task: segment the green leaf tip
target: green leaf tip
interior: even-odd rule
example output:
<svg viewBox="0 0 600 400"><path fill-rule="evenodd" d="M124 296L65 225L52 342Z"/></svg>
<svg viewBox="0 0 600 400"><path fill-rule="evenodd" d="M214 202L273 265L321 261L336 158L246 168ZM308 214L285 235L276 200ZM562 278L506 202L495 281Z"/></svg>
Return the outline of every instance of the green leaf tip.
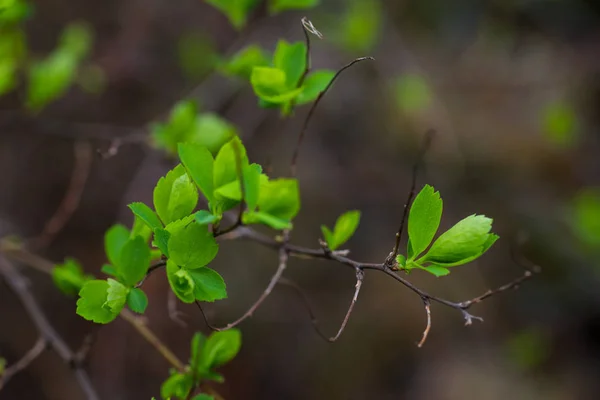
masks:
<svg viewBox="0 0 600 400"><path fill-rule="evenodd" d="M359 225L361 212L357 210L353 210L342 214L337 220L333 232L327 227L323 225L321 228L324 238L328 245L329 249L335 250L350 239Z"/></svg>
<svg viewBox="0 0 600 400"><path fill-rule="evenodd" d="M435 191L433 187L429 185L425 185L424 187L415 198L410 209L408 220L408 232L410 240L410 248L409 253L411 259L418 257L430 244L439 226L442 214L443 207L443 203L439 193Z"/></svg>

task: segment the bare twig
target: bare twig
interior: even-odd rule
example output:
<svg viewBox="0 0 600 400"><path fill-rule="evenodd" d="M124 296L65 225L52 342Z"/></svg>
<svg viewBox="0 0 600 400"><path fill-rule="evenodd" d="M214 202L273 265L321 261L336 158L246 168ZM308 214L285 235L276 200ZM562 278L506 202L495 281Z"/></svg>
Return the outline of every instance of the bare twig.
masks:
<svg viewBox="0 0 600 400"><path fill-rule="evenodd" d="M30 317L45 344L57 353L63 360L66 364L70 365L74 372L79 385L84 393L87 399L95 400L99 399L88 375L75 360L75 355L64 341L54 329L37 303L34 297L29 290L27 281L18 271L5 257L0 256L0 273L6 283L19 299L27 313ZM41 352L35 345L36 351L32 353L36 356L36 352ZM26 366L31 362L27 360L22 364Z"/></svg>
<svg viewBox="0 0 600 400"><path fill-rule="evenodd" d="M211 330L218 331L222 331L230 329L236 326L251 316L266 299L270 294L275 286L281 278L284 271L287 266L288 258L288 253L285 247L285 243L280 247L279 254L279 264L275 273L272 277L267 287L261 295L243 315L236 320L220 328L213 325L209 322L204 312L200 303L196 301L197 306L200 310L207 325Z"/></svg>
<svg viewBox="0 0 600 400"><path fill-rule="evenodd" d="M78 207L91 169L93 154L91 145L86 141L76 141L74 144L74 161L73 170L68 188L62 201L54 214L47 222L42 232L38 237L33 239L31 245L35 248L45 247L50 244L55 237L64 227Z"/></svg>
<svg viewBox="0 0 600 400"><path fill-rule="evenodd" d="M336 335L328 339L329 342L333 342L337 341L343 332L347 324L356 302L364 279L364 271L358 267L356 270L356 278L357 280L355 286L355 291L352 299L348 309L340 327Z"/></svg>
<svg viewBox="0 0 600 400"><path fill-rule="evenodd" d="M307 76L311 69L311 56L310 58L311 50L311 45L310 34L316 35L319 39L323 39L323 35L316 29L311 21L306 18L308 17L302 17L301 21L305 38L306 47L305 64L305 68L303 73L298 83L298 87L302 86Z"/></svg>
<svg viewBox="0 0 600 400"><path fill-rule="evenodd" d="M404 205L403 213L398 231L395 236L395 243L392 251L386 260L386 264L390 266L394 265L394 260L398 254L400 243L410 204L415 194L417 175L420 167L423 161L424 156L429 148L432 138L435 132L434 130L428 130L425 135L423 142L412 169L411 186L407 199Z"/></svg>
<svg viewBox="0 0 600 400"><path fill-rule="evenodd" d="M338 70L323 91L321 91L311 106L303 123L294 151L291 162L291 175L296 177L296 167L300 149L303 140L309 123L316 109L324 95L325 95L342 72L359 62L367 60L374 60L374 57L362 57L354 60Z"/></svg>
<svg viewBox="0 0 600 400"><path fill-rule="evenodd" d="M424 305L426 311L427 321L426 327L422 335L420 342L416 345L420 348L423 346L428 337L430 329L431 329L431 317L430 302L428 298L422 298Z"/></svg>

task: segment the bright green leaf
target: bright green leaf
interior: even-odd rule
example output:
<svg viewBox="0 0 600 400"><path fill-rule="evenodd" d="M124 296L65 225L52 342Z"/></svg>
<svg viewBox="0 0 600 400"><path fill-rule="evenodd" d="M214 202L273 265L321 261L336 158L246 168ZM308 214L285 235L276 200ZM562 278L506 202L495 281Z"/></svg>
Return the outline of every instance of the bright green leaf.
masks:
<svg viewBox="0 0 600 400"><path fill-rule="evenodd" d="M78 60L84 58L91 48L92 40L92 34L90 26L83 22L76 22L68 25L62 32L59 45L61 49L67 51Z"/></svg>
<svg viewBox="0 0 600 400"><path fill-rule="evenodd" d="M84 319L103 324L109 323L117 317L118 313L113 312L106 303L109 285L107 281L103 280L90 280L85 283L79 293L80 298L78 299L76 313L84 318Z"/></svg>
<svg viewBox="0 0 600 400"><path fill-rule="evenodd" d="M203 268L195 270L190 270L189 273L195 284L194 295L197 301L211 302L222 299L227 298L226 286L222 277L215 271L209 268Z"/></svg>
<svg viewBox="0 0 600 400"><path fill-rule="evenodd" d="M63 293L69 296L73 296L77 294L87 280L94 279L89 275L85 275L81 266L75 259L67 258L63 264L56 265L52 270L52 277L55 284Z"/></svg>
<svg viewBox="0 0 600 400"><path fill-rule="evenodd" d="M154 245L159 248L162 253L165 257L169 257L168 247L168 243L171 235L170 232L165 229L160 228L155 230L154 235Z"/></svg>
<svg viewBox="0 0 600 400"><path fill-rule="evenodd" d="M190 360L189 364L191 370L199 375L202 371L201 368L201 353L207 339L201 332L196 332L192 338L190 348Z"/></svg>
<svg viewBox="0 0 600 400"><path fill-rule="evenodd" d="M297 97L304 89L303 87L297 88L288 88L286 83L287 79L284 71L277 68L265 67L256 67L252 69L251 82L254 92L260 99L270 103L280 104L285 103Z"/></svg>
<svg viewBox="0 0 600 400"><path fill-rule="evenodd" d="M202 356L202 364L209 369L223 365L233 359L239 351L241 347L241 333L237 328L219 332L213 332L208 338L203 349Z"/></svg>
<svg viewBox="0 0 600 400"><path fill-rule="evenodd" d="M211 202L213 198L213 170L214 160L211 153L205 146L191 143L180 143L178 149L178 153L181 160L190 175L205 197Z"/></svg>
<svg viewBox="0 0 600 400"><path fill-rule="evenodd" d="M159 180L154 191L154 205L158 215L163 223L167 224L171 222L182 218L190 214L196 206L198 201L198 194L197 190L187 174L185 168L180 164Z"/></svg>
<svg viewBox="0 0 600 400"><path fill-rule="evenodd" d="M335 72L330 70L318 70L308 75L304 82L304 90L300 93L296 99L296 105L302 105L314 101L322 91L324 91L335 75Z"/></svg>
<svg viewBox="0 0 600 400"><path fill-rule="evenodd" d="M345 49L353 53L364 53L372 50L373 46L377 43L377 39L381 28L383 26L381 21L382 17L381 3L377 0L352 0L346 12L341 18L340 30L336 32L335 38L336 42L340 43Z"/></svg>
<svg viewBox="0 0 600 400"><path fill-rule="evenodd" d="M128 229L124 226L120 224L116 224L111 227L105 234L105 251L109 261L115 266L118 262L119 258L122 248L126 244L130 237L130 233Z"/></svg>
<svg viewBox="0 0 600 400"><path fill-rule="evenodd" d="M222 66L221 70L228 75L238 76L248 80L250 80L253 67L268 66L270 62L268 54L258 45L250 45L241 50L233 56L227 63Z"/></svg>
<svg viewBox="0 0 600 400"><path fill-rule="evenodd" d="M125 284L131 286L135 285L138 282L145 276L148 270L151 256L149 247L148 246L142 237L138 236L127 241L121 252L117 263L116 263L118 275L122 277Z"/></svg>
<svg viewBox="0 0 600 400"><path fill-rule="evenodd" d="M214 397L210 395L202 393L203 394L199 394L193 397L191 400L214 400Z"/></svg>
<svg viewBox="0 0 600 400"><path fill-rule="evenodd" d="M30 68L28 76L27 103L28 107L34 111L39 111L51 102L63 95L71 85L74 80L77 67L77 59L68 51L59 49L43 60L33 63Z"/></svg>
<svg viewBox="0 0 600 400"><path fill-rule="evenodd" d="M161 396L164 400L168 400L173 398L182 399L186 399L193 387L194 383L192 376L189 374L184 374L176 372L172 372L171 376L161 385Z"/></svg>
<svg viewBox="0 0 600 400"><path fill-rule="evenodd" d="M182 229L172 233L168 243L169 258L181 267L189 269L201 268L213 260L218 251L218 245L212 234L205 225L193 223Z"/></svg>
<svg viewBox="0 0 600 400"><path fill-rule="evenodd" d="M128 205L132 212L138 217L153 231L158 228L162 228L163 225L155 212L151 209L145 204L140 202L135 202Z"/></svg>
<svg viewBox="0 0 600 400"><path fill-rule="evenodd" d="M298 85L299 81L305 70L306 64L306 46L304 42L289 43L284 40L279 40L276 47L273 57L273 61L274 67L284 72L285 76L285 87L288 89L296 89Z"/></svg>
<svg viewBox="0 0 600 400"><path fill-rule="evenodd" d="M107 275L115 277L117 275L117 271L115 267L109 264L104 264L101 268L101 272Z"/></svg>
<svg viewBox="0 0 600 400"><path fill-rule="evenodd" d="M269 0L269 13L274 14L279 13L286 10L294 10L312 8L319 4L319 0Z"/></svg>
<svg viewBox="0 0 600 400"><path fill-rule="evenodd" d="M144 291L138 288L134 288L130 290L130 291L127 297L127 304L131 310L137 313L143 314L147 307L148 303L148 299Z"/></svg>
<svg viewBox="0 0 600 400"><path fill-rule="evenodd" d="M252 212L248 212L244 213L243 220L244 224L255 224L259 223L264 224L276 230L291 229L292 225L290 221L279 218L269 214L265 212L257 211Z"/></svg>
<svg viewBox="0 0 600 400"><path fill-rule="evenodd" d="M330 249L334 250L338 248L348 240L351 238L358 226L360 219L360 211L356 210L352 210L354 211L349 211L343 214L337 219L333 232L332 243L327 242Z"/></svg>
<svg viewBox="0 0 600 400"><path fill-rule="evenodd" d="M300 210L300 198L298 182L296 179L279 178L278 179L266 181L261 184L258 203L259 211L263 212L284 220L292 220Z"/></svg>
<svg viewBox="0 0 600 400"><path fill-rule="evenodd" d="M444 276L449 274L450 272L448 269L438 265L431 265L426 267L422 267L420 268L438 277Z"/></svg>
<svg viewBox="0 0 600 400"><path fill-rule="evenodd" d="M194 291L195 287L195 283L188 270L179 267L175 262L168 259L166 269L167 277L172 290L180 300L186 303L193 303L195 300Z"/></svg>
<svg viewBox="0 0 600 400"><path fill-rule="evenodd" d="M204 113L199 115L198 116L193 129L187 141L190 143L196 143L205 146L213 155L218 153L218 152L222 146L238 134L238 130L235 125L224 119L218 115L213 113Z"/></svg>
<svg viewBox="0 0 600 400"><path fill-rule="evenodd" d="M129 291L129 288L128 288L119 282L113 279L109 278L107 280L108 285L106 301L105 305L114 313L120 313L124 306L126 302Z"/></svg>
<svg viewBox="0 0 600 400"><path fill-rule="evenodd" d="M334 233L325 225L321 225L321 229L323 236L323 238L330 248L332 243L335 243L334 237Z"/></svg>
<svg viewBox="0 0 600 400"><path fill-rule="evenodd" d="M424 187L415 198L410 209L408 220L408 233L410 238L411 254L411 258L417 257L428 247L436 233L440 223L443 207L443 203L439 193L435 191L433 187L426 185Z"/></svg>
<svg viewBox="0 0 600 400"><path fill-rule="evenodd" d="M195 213L195 220L198 224L203 225L207 225L212 224L218 221L220 219L219 218L208 211L206 210L201 210Z"/></svg>
<svg viewBox="0 0 600 400"><path fill-rule="evenodd" d="M226 15L232 25L238 30L245 26L249 14L257 3L257 0L206 0L207 3L210 4Z"/></svg>

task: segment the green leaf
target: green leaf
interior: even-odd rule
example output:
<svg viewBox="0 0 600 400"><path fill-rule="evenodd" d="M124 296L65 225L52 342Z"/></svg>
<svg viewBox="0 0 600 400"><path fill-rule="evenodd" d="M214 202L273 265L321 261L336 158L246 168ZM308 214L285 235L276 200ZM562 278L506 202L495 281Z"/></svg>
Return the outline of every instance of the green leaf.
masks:
<svg viewBox="0 0 600 400"><path fill-rule="evenodd" d="M254 8L257 3L257 0L206 0L207 3L210 4L226 15L232 25L239 30L245 26L250 11Z"/></svg>
<svg viewBox="0 0 600 400"><path fill-rule="evenodd" d="M128 205L128 206L134 214L134 215L138 217L153 231L158 228L162 228L163 225L155 212L151 209L145 204L140 202L135 202Z"/></svg>
<svg viewBox="0 0 600 400"><path fill-rule="evenodd" d="M138 288L134 288L129 291L127 298L127 304L131 310L137 313L143 314L147 307L148 303L148 299L144 291Z"/></svg>
<svg viewBox="0 0 600 400"><path fill-rule="evenodd" d="M52 277L55 284L63 293L69 296L75 296L81 289L84 284L87 280L94 279L89 275L85 275L81 266L75 259L67 258L63 264L56 265L52 270Z"/></svg>
<svg viewBox="0 0 600 400"><path fill-rule="evenodd" d="M360 219L360 211L356 210L352 210L342 214L337 220L332 234L326 227L326 230L322 230L328 245L331 250L335 250L351 238L358 226ZM330 239L326 239L328 235Z"/></svg>
<svg viewBox="0 0 600 400"><path fill-rule="evenodd" d="M564 101L554 101L546 105L542 111L541 121L542 125L542 131L546 138L554 145L561 148L570 147L577 143L578 135L578 127L579 123L577 114L572 104L569 103Z"/></svg>
<svg viewBox="0 0 600 400"><path fill-rule="evenodd" d="M201 353L207 339L201 332L196 332L192 338L191 342L190 355L190 359L189 363L191 371L192 371L199 375L203 372L201 368Z"/></svg>
<svg viewBox="0 0 600 400"><path fill-rule="evenodd" d="M77 59L70 51L59 49L43 60L32 64L29 70L28 78L27 101L27 106L34 111L39 111L51 102L62 96L68 89L74 80L77 67Z"/></svg>
<svg viewBox="0 0 600 400"><path fill-rule="evenodd" d="M422 267L420 268L438 277L444 276L449 274L450 272L448 269L438 265L431 265L426 267Z"/></svg>
<svg viewBox="0 0 600 400"><path fill-rule="evenodd" d="M439 193L434 190L430 185L425 185L424 187L415 198L410 209L408 220L408 232L410 240L411 252L411 259L417 257L428 247L436 233L440 223L443 207L443 203Z"/></svg>
<svg viewBox="0 0 600 400"><path fill-rule="evenodd" d="M287 81L286 73L281 69L269 67L256 67L252 69L251 80L251 84L256 95L262 100L271 103L279 104L287 102L297 97L304 89L303 87L297 88L288 88L286 83Z"/></svg>
<svg viewBox="0 0 600 400"><path fill-rule="evenodd" d="M164 224L180 219L190 214L196 206L198 201L198 193L194 185L187 174L185 168L180 164L159 180L154 191L154 205L158 215Z"/></svg>
<svg viewBox="0 0 600 400"><path fill-rule="evenodd" d="M189 374L184 374L176 372L172 372L171 376L161 385L161 396L164 400L168 400L172 398L182 399L186 399L193 387L194 383L192 376Z"/></svg>
<svg viewBox="0 0 600 400"><path fill-rule="evenodd" d="M217 188L239 179L237 168L238 162L240 163L243 170L248 164L248 160L245 148L238 137L235 137L221 148L215 160L213 173L214 187Z"/></svg>
<svg viewBox="0 0 600 400"><path fill-rule="evenodd" d="M129 290L130 289L125 286L116 280L109 278L107 280L108 285L106 301L105 305L114 313L120 313L126 303Z"/></svg>
<svg viewBox="0 0 600 400"><path fill-rule="evenodd" d="M319 4L319 0L269 0L269 13L274 14L287 10L303 9L312 8Z"/></svg>
<svg viewBox="0 0 600 400"><path fill-rule="evenodd" d="M395 85L396 102L399 108L406 112L412 113L424 111L431 106L433 97L430 86L426 78L423 76L415 74L406 74L399 77Z"/></svg>
<svg viewBox="0 0 600 400"><path fill-rule="evenodd" d="M285 72L285 87L288 89L296 89L300 79L305 70L306 64L306 45L302 42L296 42L292 44L284 40L279 40L276 47L273 58L274 67Z"/></svg>
<svg viewBox="0 0 600 400"><path fill-rule="evenodd" d="M124 245L126 244L130 237L130 233L128 229L124 226L120 224L116 224L109 228L105 235L105 251L109 261L115 266L118 262L119 256Z"/></svg>
<svg viewBox="0 0 600 400"><path fill-rule="evenodd" d="M592 187L588 187L580 191L573 199L571 207L571 221L575 232L581 241L589 245L594 246L600 245L600 188Z"/></svg>
<svg viewBox="0 0 600 400"><path fill-rule="evenodd" d="M296 105L302 105L314 101L322 91L324 91L333 78L336 72L329 70L319 70L309 74L306 78L304 82L304 89L302 93L300 93L296 99Z"/></svg>
<svg viewBox="0 0 600 400"><path fill-rule="evenodd" d="M237 53L226 63L221 67L221 71L228 75L238 76L250 81L253 67L267 66L271 63L268 55L259 45L249 45Z"/></svg>
<svg viewBox="0 0 600 400"><path fill-rule="evenodd" d="M84 318L84 319L103 324L109 323L117 317L118 313L113 312L106 303L109 284L106 280L90 280L85 283L79 293L80 298L78 299L76 313Z"/></svg>
<svg viewBox="0 0 600 400"><path fill-rule="evenodd" d="M202 393L203 394L199 394L193 397L191 400L214 400L214 397L210 395Z"/></svg>
<svg viewBox="0 0 600 400"><path fill-rule="evenodd" d="M172 290L180 300L186 303L193 303L195 300L194 291L195 287L195 283L188 270L179 267L175 262L168 259L166 269L167 277Z"/></svg>
<svg viewBox="0 0 600 400"><path fill-rule="evenodd" d="M334 237L334 233L325 225L321 225L321 229L323 236L324 240L330 247L332 243L335 243Z"/></svg>
<svg viewBox="0 0 600 400"><path fill-rule="evenodd" d="M169 121L165 124L152 124L150 128L152 136L158 147L163 148L172 153L176 152L178 143L187 141L189 137L190 133L193 129L198 111L198 105L195 101L189 100L182 100L173 107L170 114Z"/></svg>
<svg viewBox="0 0 600 400"><path fill-rule="evenodd" d="M148 246L142 237L138 236L130 240L124 245L117 263L116 263L118 275L123 278L123 282L129 286L133 286L145 276L148 270L151 256L149 247Z"/></svg>
<svg viewBox="0 0 600 400"><path fill-rule="evenodd" d="M437 239L432 246L426 255L417 261L420 263L428 262L445 266L450 266L459 265L472 260L482 254L495 242L498 236L488 233L491 229L492 219L486 217L482 215L472 215L460 221Z"/></svg>
<svg viewBox="0 0 600 400"><path fill-rule="evenodd" d="M180 143L178 149L178 153L181 160L187 171L208 201L212 201L213 197L213 170L214 160L211 153L205 146L191 143Z"/></svg>
<svg viewBox="0 0 600 400"><path fill-rule="evenodd" d="M203 267L213 260L217 254L218 250L218 245L211 232L209 232L206 225L201 225L193 223L182 229L172 233L168 243L169 256L171 260L181 267L192 269Z"/></svg>
<svg viewBox="0 0 600 400"><path fill-rule="evenodd" d="M85 57L91 48L92 40L92 34L90 26L88 24L81 22L75 22L66 26L61 35L59 47L63 50L66 51L78 60L80 60Z"/></svg>
<svg viewBox="0 0 600 400"><path fill-rule="evenodd" d="M261 182L262 166L253 163L244 167L243 173L244 177L245 200L248 211L254 211L258 205Z"/></svg>
<svg viewBox="0 0 600 400"><path fill-rule="evenodd" d="M219 218L208 211L206 210L201 210L195 213L195 222L201 225L207 225L212 224L218 221L220 219Z"/></svg>
<svg viewBox="0 0 600 400"><path fill-rule="evenodd" d="M187 142L196 143L205 146L213 154L217 154L222 146L238 134L238 130L235 125L213 113L205 113L198 115L193 129Z"/></svg>
<svg viewBox="0 0 600 400"><path fill-rule="evenodd" d="M252 212L246 212L243 217L243 221L246 225L259 223L264 224L276 230L291 229L292 225L290 221L279 218L264 212L258 211Z"/></svg>
<svg viewBox="0 0 600 400"><path fill-rule="evenodd" d="M488 235L487 239L482 248L481 252L475 254L470 257L465 258L455 262L446 263L440 262L432 263L432 265L436 265L444 267L449 267L461 265L468 263L478 258L482 255L498 240L499 236L492 233Z"/></svg>
<svg viewBox="0 0 600 400"><path fill-rule="evenodd" d="M227 298L226 286L222 277L215 271L209 268L203 268L196 270L190 270L189 273L195 284L194 295L197 301L211 302L222 299Z"/></svg>
<svg viewBox="0 0 600 400"><path fill-rule="evenodd" d="M290 221L296 216L300 209L300 198L298 182L296 179L282 178L263 182L260 188L259 200L258 203L259 211L266 213L281 219Z"/></svg>
<svg viewBox="0 0 600 400"><path fill-rule="evenodd" d="M104 264L101 268L101 272L105 274L113 277L117 275L117 271L115 267L109 264Z"/></svg>
<svg viewBox="0 0 600 400"><path fill-rule="evenodd" d="M155 230L154 235L154 243L160 250L165 257L169 257L168 244L171 235L170 232L165 229L160 228Z"/></svg>
<svg viewBox="0 0 600 400"><path fill-rule="evenodd" d="M339 29L335 34L335 41L339 43L348 51L354 53L363 53L371 51L376 43L382 26L382 13L380 1L352 0L346 12L341 18Z"/></svg>
<svg viewBox="0 0 600 400"><path fill-rule="evenodd" d="M208 370L222 365L233 359L239 351L241 347L241 332L237 329L229 329L229 330L218 332L213 332L208 338L203 349L202 356L202 363Z"/></svg>
<svg viewBox="0 0 600 400"><path fill-rule="evenodd" d="M406 266L406 264L407 260L405 256L401 254L398 254L396 257L396 262L397 262L400 269L404 269Z"/></svg>
<svg viewBox="0 0 600 400"><path fill-rule="evenodd" d="M152 231L150 227L138 216L134 216L133 226L130 233L130 238L133 238L137 236L141 236L147 243L152 235Z"/></svg>

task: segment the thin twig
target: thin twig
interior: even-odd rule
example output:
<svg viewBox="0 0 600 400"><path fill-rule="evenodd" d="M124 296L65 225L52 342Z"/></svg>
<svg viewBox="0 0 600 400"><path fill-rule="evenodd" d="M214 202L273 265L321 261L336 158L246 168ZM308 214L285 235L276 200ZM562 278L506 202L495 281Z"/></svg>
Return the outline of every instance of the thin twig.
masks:
<svg viewBox="0 0 600 400"><path fill-rule="evenodd" d="M322 99L342 72L359 62L367 60L374 60L374 57L362 57L354 60L338 70L323 91L321 91L311 106L303 123L294 151L291 162L291 176L296 177L296 167L300 149L303 140L309 123L317 107Z"/></svg>
<svg viewBox="0 0 600 400"><path fill-rule="evenodd" d="M305 68L297 86L300 87L302 86L305 80L311 69L311 45L310 34L316 35L319 39L323 39L323 35L316 29L311 21L306 18L308 17L302 17L301 22L305 39L306 46L305 63Z"/></svg>
<svg viewBox="0 0 600 400"><path fill-rule="evenodd" d="M47 342L41 335L37 340L34 345L23 357L13 364L6 368L2 374L0 374L0 391L4 387L13 376L26 369L37 357L41 355L43 351L47 348Z"/></svg>
<svg viewBox="0 0 600 400"><path fill-rule="evenodd" d="M423 159L431 143L432 138L435 132L434 130L428 130L426 133L422 144L412 169L411 186L406 202L405 202L402 216L399 228L395 236L395 243L392 251L386 260L386 264L390 266L394 265L394 260L398 254L400 243L410 204L415 194L417 175L420 167L423 161Z"/></svg>
<svg viewBox="0 0 600 400"><path fill-rule="evenodd" d="M37 249L48 246L59 232L63 229L78 207L90 172L93 158L92 146L86 141L76 141L74 144L74 163L70 182L66 192L59 206L52 217L47 222L42 232L38 237L33 239L31 245Z"/></svg>
<svg viewBox="0 0 600 400"><path fill-rule="evenodd" d="M355 286L355 291L349 307L344 318L340 327L336 335L327 339L329 342L333 342L337 341L343 332L346 326L356 303L364 278L364 270L357 268L356 271L356 278L357 280Z"/></svg>
<svg viewBox="0 0 600 400"><path fill-rule="evenodd" d="M261 295L243 315L236 320L220 328L213 325L209 322L204 312L200 302L196 301L196 304L200 310L207 325L211 330L218 331L222 331L230 329L236 326L253 315L253 314L267 298L270 294L275 286L281 278L284 271L287 266L288 258L288 253L284 245L282 245L279 252L279 264L275 273L272 277L267 287Z"/></svg>
<svg viewBox="0 0 600 400"><path fill-rule="evenodd" d="M420 349L423 346L428 337L431 327L431 317L430 302L428 298L422 298L426 312L427 320L427 324L425 329L423 332L422 337L420 341L417 345Z"/></svg>
<svg viewBox="0 0 600 400"><path fill-rule="evenodd" d="M6 283L19 299L45 343L60 356L67 365L70 365L74 372L79 385L84 393L87 399L94 400L99 399L89 377L79 364L73 362L75 359L75 355L66 343L58 334L51 325L29 289L27 281L12 264L8 262L5 257L0 256L0 273Z"/></svg>

